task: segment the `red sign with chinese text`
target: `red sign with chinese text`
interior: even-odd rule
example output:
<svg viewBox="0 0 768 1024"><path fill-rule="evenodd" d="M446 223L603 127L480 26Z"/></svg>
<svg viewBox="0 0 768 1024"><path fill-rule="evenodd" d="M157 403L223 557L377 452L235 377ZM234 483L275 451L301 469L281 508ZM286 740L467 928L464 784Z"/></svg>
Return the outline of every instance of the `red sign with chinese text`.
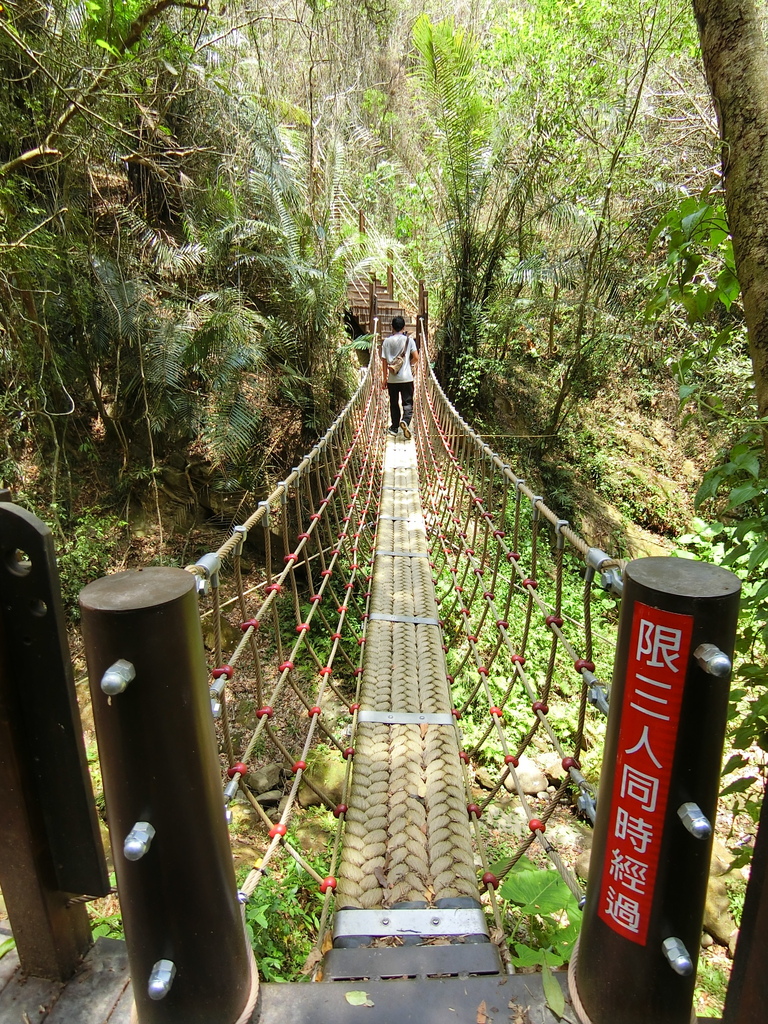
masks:
<svg viewBox="0 0 768 1024"><path fill-rule="evenodd" d="M602 876L598 915L612 930L638 944L645 945L657 870L693 625L693 617L656 609L638 602L633 608L633 620L622 710L615 778L608 824L608 835Z"/></svg>

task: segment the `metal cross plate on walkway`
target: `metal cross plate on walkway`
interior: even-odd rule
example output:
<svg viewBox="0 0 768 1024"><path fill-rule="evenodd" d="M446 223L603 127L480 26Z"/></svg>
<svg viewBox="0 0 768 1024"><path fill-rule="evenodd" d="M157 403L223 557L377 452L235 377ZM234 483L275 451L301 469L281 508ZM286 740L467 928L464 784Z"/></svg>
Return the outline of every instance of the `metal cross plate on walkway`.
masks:
<svg viewBox="0 0 768 1024"><path fill-rule="evenodd" d="M563 1018L556 1017L546 1004L540 974L525 975L417 980L378 981L362 980L324 984L265 984L261 986L260 1005L250 1024L361 1024L470 1024L480 1020L501 1024L520 1020L530 1024L559 1024ZM365 1005L360 1004L358 994L350 1001L347 994L365 992ZM565 990L565 973L559 972L554 975ZM570 1019L577 1020L569 1002L565 1000Z"/></svg>

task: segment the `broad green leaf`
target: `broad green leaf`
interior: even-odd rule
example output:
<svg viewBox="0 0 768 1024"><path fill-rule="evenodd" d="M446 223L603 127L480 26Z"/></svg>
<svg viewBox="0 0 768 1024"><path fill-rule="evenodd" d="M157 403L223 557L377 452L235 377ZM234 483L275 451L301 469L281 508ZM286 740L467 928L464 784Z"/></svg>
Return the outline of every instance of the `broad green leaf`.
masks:
<svg viewBox="0 0 768 1024"><path fill-rule="evenodd" d="M542 966L542 980L545 998L548 1006L557 1017L562 1017L565 1009L565 1003L564 994L558 982L549 968L546 964Z"/></svg>
<svg viewBox="0 0 768 1024"><path fill-rule="evenodd" d="M522 943L514 943L515 953L511 954L516 967L531 967L548 965L552 967L560 966L565 962L563 957L551 950L541 948L537 949Z"/></svg>
<svg viewBox="0 0 768 1024"><path fill-rule="evenodd" d="M761 565L768 561L768 540L764 540L754 547L750 553L748 564L748 568L750 571L759 565Z"/></svg>
<svg viewBox="0 0 768 1024"><path fill-rule="evenodd" d="M17 945L14 938L8 938L0 944L0 960Z"/></svg>
<svg viewBox="0 0 768 1024"><path fill-rule="evenodd" d="M763 495L765 489L757 484L747 483L738 486L732 489L729 496L728 508L732 509L751 500L756 497Z"/></svg>
<svg viewBox="0 0 768 1024"><path fill-rule="evenodd" d="M731 455L733 463L740 469L746 470L752 476L757 479L760 475L761 468L759 456L752 450L748 449L736 456Z"/></svg>
<svg viewBox="0 0 768 1024"><path fill-rule="evenodd" d="M350 991L345 993L345 999L350 1005L357 1006L366 1006L370 1007L376 1005L369 998L367 993L363 991Z"/></svg>
<svg viewBox="0 0 768 1024"><path fill-rule="evenodd" d="M724 788L721 792L721 796L727 795L731 793L741 793L750 789L757 780L752 777L744 777L736 780Z"/></svg>
<svg viewBox="0 0 768 1024"><path fill-rule="evenodd" d="M701 222L711 211L711 205L706 204L689 215L682 218L681 225L684 232L687 238L691 238L696 228Z"/></svg>
<svg viewBox="0 0 768 1024"><path fill-rule="evenodd" d="M730 308L731 304L738 298L740 291L740 285L738 280L729 268L727 268L720 273L717 279L716 288L716 294L718 299L724 304L726 308Z"/></svg>
<svg viewBox="0 0 768 1024"><path fill-rule="evenodd" d="M553 870L530 870L511 873L503 883L500 891L503 897L519 905L523 914L551 915L575 904L574 898L558 873Z"/></svg>
<svg viewBox="0 0 768 1024"><path fill-rule="evenodd" d="M748 761L740 755L734 754L728 761L722 770L722 774L726 775L737 769L742 767L748 763Z"/></svg>
<svg viewBox="0 0 768 1024"><path fill-rule="evenodd" d="M722 476L718 473L711 473L707 472L695 496L694 503L697 508L705 501L715 496L722 481Z"/></svg>

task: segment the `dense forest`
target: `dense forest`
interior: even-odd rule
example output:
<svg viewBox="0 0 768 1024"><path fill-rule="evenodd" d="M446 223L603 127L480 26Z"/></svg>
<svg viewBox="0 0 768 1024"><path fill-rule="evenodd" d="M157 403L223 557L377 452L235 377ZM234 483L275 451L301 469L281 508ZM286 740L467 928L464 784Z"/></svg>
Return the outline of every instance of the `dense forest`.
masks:
<svg viewBox="0 0 768 1024"><path fill-rule="evenodd" d="M735 741L762 770L768 709L765 651L768 328L763 325L768 135L768 63L761 25L766 5L675 0L519 0L419 7L402 0L208 3L191 0L1 0L0 22L0 484L57 530L68 594L114 564L182 559L192 526L209 521L222 528L255 503L329 424L357 382L356 342L344 330L348 281L384 270L393 257L428 288L436 372L455 403L506 457L541 483L552 505L618 555L674 548L728 565L745 579Z"/></svg>

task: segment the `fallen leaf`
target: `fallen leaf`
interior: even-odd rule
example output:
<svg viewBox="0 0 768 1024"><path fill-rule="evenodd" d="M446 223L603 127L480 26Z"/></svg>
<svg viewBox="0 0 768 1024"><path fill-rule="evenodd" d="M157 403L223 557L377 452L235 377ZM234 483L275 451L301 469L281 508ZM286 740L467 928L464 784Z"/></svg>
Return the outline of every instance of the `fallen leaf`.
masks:
<svg viewBox="0 0 768 1024"><path fill-rule="evenodd" d="M421 733L421 738L423 739L426 735L429 729L429 725L427 724L422 723L420 727Z"/></svg>
<svg viewBox="0 0 768 1024"><path fill-rule="evenodd" d="M323 954L329 952L333 947L333 937L332 932L329 928L325 933L321 946L321 950Z"/></svg>
<svg viewBox="0 0 768 1024"><path fill-rule="evenodd" d="M374 875L380 886L384 888L388 888L388 881L387 876L385 872L382 867L377 865L373 870Z"/></svg>
<svg viewBox="0 0 768 1024"><path fill-rule="evenodd" d="M529 1024L530 1020L527 1012L528 1008L521 1005L513 1001L512 1001L507 1005L511 1012L509 1019L510 1024Z"/></svg>
<svg viewBox="0 0 768 1024"><path fill-rule="evenodd" d="M375 1005L369 998L367 993L363 991L351 991L346 993L345 994L345 999L350 1005L359 1006L366 1006L371 1007Z"/></svg>
<svg viewBox="0 0 768 1024"><path fill-rule="evenodd" d="M484 999L479 1005L477 1009L476 1024L488 1024L490 1019L487 1014L487 1005Z"/></svg>
<svg viewBox="0 0 768 1024"><path fill-rule="evenodd" d="M316 965L322 960L323 954L319 949L315 948L310 952L301 969L301 973L307 975L311 973Z"/></svg>

